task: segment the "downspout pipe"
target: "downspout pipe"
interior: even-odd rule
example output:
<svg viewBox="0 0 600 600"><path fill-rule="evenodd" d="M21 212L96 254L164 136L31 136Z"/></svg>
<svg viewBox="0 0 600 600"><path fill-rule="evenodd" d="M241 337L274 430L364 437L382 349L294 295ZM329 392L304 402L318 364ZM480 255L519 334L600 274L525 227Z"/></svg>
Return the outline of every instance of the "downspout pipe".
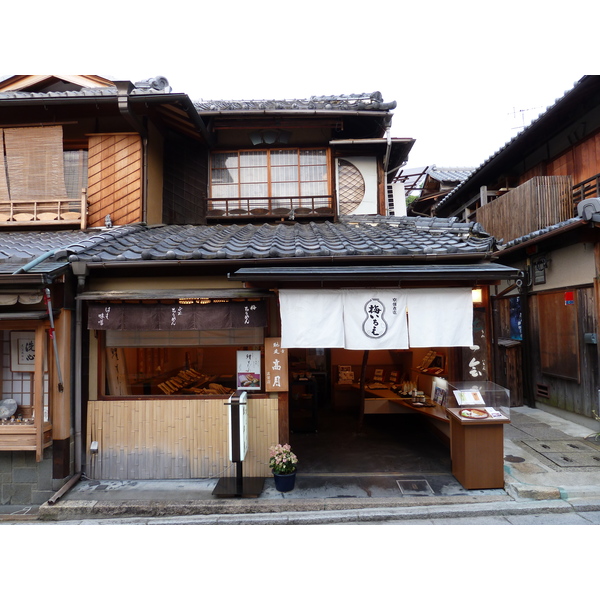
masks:
<svg viewBox="0 0 600 600"><path fill-rule="evenodd" d="M13 274L14 275L25 273L29 271L36 266L45 260L52 257L59 249L55 249L46 252L37 257L25 265L16 270Z"/></svg>
<svg viewBox="0 0 600 600"><path fill-rule="evenodd" d="M391 125L386 128L386 139L387 141L385 158L384 159L384 172L387 176L388 172L391 150L392 143L391 136Z"/></svg>
<svg viewBox="0 0 600 600"><path fill-rule="evenodd" d="M83 329L82 322L83 304L81 299L77 298L76 303L75 345L75 356L74 360L75 378L75 393L74 420L75 432L74 449L75 469L76 473L82 473L83 457L82 430L82 362L83 344L82 339ZM85 283L85 275L78 274L78 292L84 291Z"/></svg>
<svg viewBox="0 0 600 600"><path fill-rule="evenodd" d="M58 352L56 337L55 333L54 318L52 308L51 294L49 288L45 288L44 293L44 297L50 321L50 336L52 340L58 379L58 389L61 394L64 390L64 387L62 374Z"/></svg>

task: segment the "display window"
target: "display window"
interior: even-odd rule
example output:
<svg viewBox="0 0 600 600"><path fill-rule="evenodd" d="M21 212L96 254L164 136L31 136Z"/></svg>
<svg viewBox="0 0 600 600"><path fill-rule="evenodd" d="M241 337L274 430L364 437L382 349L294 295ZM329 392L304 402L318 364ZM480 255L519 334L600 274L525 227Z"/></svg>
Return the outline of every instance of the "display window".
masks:
<svg viewBox="0 0 600 600"><path fill-rule="evenodd" d="M104 331L103 351L104 365L104 395L108 397L137 396L141 397L158 396L202 396L231 395L240 385L239 356L249 354L260 357L264 342L263 328L202 331Z"/></svg>
<svg viewBox="0 0 600 600"><path fill-rule="evenodd" d="M34 423L34 415L33 410L35 386L34 381L36 360L43 360L43 381L42 385L43 401L43 421L49 421L49 376L46 355L46 338L44 338L44 347L40 349L36 348L35 341L35 330L23 330L13 331L0 331L0 345L2 356L1 378L2 392L2 404L0 404L0 421L14 423Z"/></svg>

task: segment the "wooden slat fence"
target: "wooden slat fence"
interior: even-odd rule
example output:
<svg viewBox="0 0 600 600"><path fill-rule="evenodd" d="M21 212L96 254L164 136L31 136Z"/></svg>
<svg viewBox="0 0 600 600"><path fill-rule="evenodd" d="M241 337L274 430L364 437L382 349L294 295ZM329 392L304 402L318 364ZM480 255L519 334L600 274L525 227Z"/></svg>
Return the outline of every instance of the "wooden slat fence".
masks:
<svg viewBox="0 0 600 600"><path fill-rule="evenodd" d="M572 178L568 176L548 176L544 177L535 177L491 202L477 209L477 220L487 232L506 243L527 234L564 221L574 216L572 197Z"/></svg>
<svg viewBox="0 0 600 600"><path fill-rule="evenodd" d="M217 478L223 476L235 476L235 470L228 456L228 413L225 399L191 399L96 401L88 403L87 449L93 440L99 443L99 454L88 456L88 471L93 479L166 479ZM270 472L268 468L268 447L278 441L277 398L251 398L249 402L249 449L244 464L244 476L267 476Z"/></svg>

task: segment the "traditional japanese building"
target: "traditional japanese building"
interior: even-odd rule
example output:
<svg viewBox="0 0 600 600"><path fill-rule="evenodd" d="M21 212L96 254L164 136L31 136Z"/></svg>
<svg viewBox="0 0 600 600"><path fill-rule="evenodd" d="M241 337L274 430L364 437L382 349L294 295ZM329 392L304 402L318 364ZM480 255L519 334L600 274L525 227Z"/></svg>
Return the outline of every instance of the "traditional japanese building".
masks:
<svg viewBox="0 0 600 600"><path fill-rule="evenodd" d="M184 94L173 94L162 77L139 83L64 81L54 76L38 81L9 81L0 95L8 176L3 204L6 256L13 254L19 238L32 243L43 230L58 236L17 268L7 266L2 295L49 291L52 309L43 311L40 297L35 315L3 310L5 353L19 331L34 341L32 388L15 399L19 407L34 406L33 422L0 426L0 454L13 460L32 449L19 446L4 431L29 426L37 443L30 457L39 470L52 461L52 473L44 490L59 488L71 475L108 479L216 478L229 471L227 401L235 392L249 392L247 476L268 476L268 446L288 440L291 431L312 427L323 403L336 413L387 415L404 409L396 403L368 392L367 382L423 390L432 396L436 377L443 381L487 381L490 372L488 286L519 273L492 260L497 242L478 225L460 223L457 219L409 217L400 214L394 176L407 158L414 140L390 137L393 103L384 102L380 94L316 97L303 101L193 102ZM12 138L19 138L21 168L46 174L34 188L19 189L19 170L14 169ZM68 152L78 152L78 195L51 187L66 178ZM442 436L450 435L441 403L435 425ZM57 337L63 347L54 351L52 317L65 324ZM4 487L2 503L14 503L14 479Z"/></svg>

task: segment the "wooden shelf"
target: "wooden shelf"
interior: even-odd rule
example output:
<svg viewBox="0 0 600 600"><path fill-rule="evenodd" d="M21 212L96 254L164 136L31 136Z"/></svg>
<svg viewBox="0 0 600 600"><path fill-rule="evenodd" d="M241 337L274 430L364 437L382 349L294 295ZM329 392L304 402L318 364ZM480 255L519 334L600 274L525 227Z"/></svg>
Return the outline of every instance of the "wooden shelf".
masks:
<svg viewBox="0 0 600 600"><path fill-rule="evenodd" d="M0 425L0 450L5 451L33 451L37 450L37 424L32 424L15 423L13 424ZM43 427L42 444L43 448L50 446L52 439L52 427L51 423L45 422Z"/></svg>

